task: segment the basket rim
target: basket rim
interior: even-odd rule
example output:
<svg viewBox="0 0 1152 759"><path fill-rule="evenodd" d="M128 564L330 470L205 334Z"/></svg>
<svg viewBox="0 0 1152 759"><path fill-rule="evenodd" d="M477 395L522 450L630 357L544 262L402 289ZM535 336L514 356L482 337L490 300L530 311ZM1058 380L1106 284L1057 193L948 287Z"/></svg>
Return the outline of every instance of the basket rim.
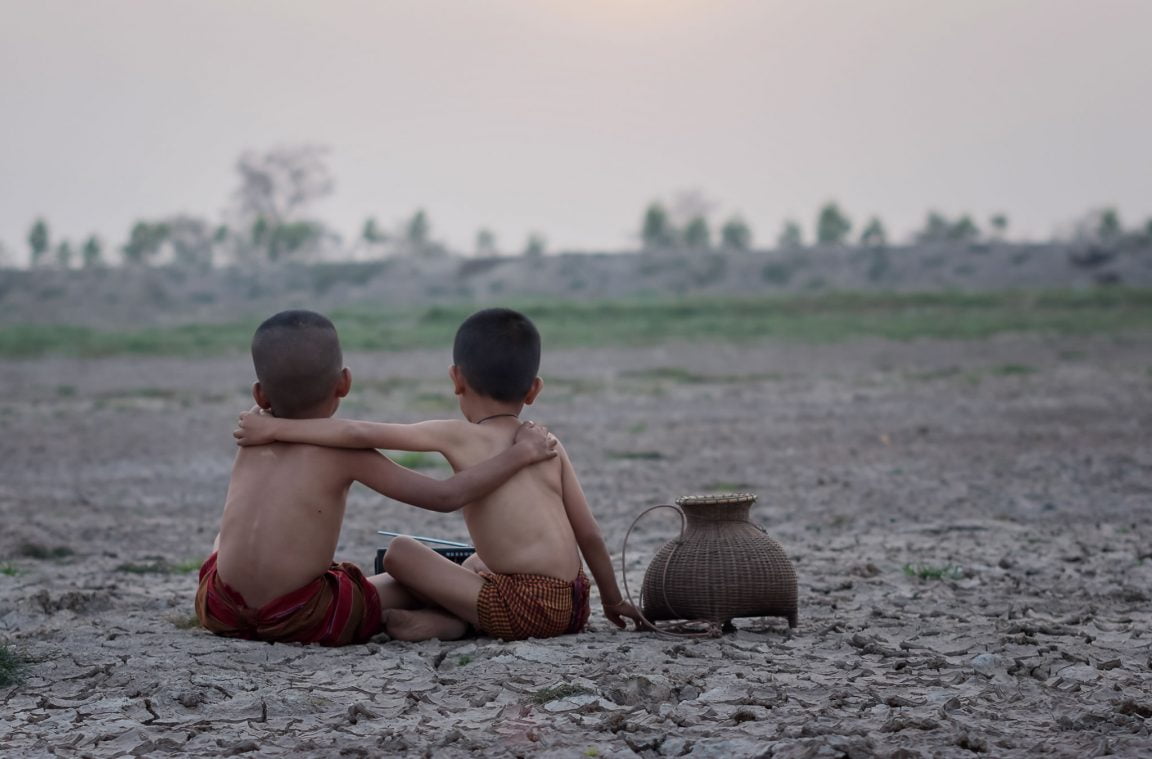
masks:
<svg viewBox="0 0 1152 759"><path fill-rule="evenodd" d="M756 494L748 492L740 493L706 494L698 494L678 497L675 501L677 506L710 505L748 505L753 503L759 498Z"/></svg>

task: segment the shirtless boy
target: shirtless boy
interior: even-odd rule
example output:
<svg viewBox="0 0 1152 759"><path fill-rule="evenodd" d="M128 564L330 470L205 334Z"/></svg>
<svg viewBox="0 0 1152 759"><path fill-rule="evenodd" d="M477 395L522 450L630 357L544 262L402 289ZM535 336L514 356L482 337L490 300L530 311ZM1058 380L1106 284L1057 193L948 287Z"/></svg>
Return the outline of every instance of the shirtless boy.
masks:
<svg viewBox="0 0 1152 759"><path fill-rule="evenodd" d="M434 480L401 467L374 450L352 450L284 443L238 450L215 548L201 569L195 609L203 627L225 636L272 641L293 641L337 645L365 641L380 629L383 611L377 585L387 589L393 582L384 575L366 578L353 563L333 564L349 487L354 479L391 498L435 511L450 511L485 497L522 467L557 455L543 428L527 429L517 442L489 461L476 456L450 480ZM309 311L283 311L259 326L251 345L257 379L252 391L258 407L279 418L305 419L331 417L350 388L350 372L345 368L335 328L327 318Z"/></svg>
<svg viewBox="0 0 1152 759"><path fill-rule="evenodd" d="M411 538L394 538L383 562L392 583L382 595L394 609L387 613L385 628L392 637L408 640L451 639L465 635L469 623L487 635L507 640L553 636L581 631L589 617L588 581L582 569L582 555L597 585L607 619L622 628L626 617L638 623L641 616L621 595L606 545L562 444L557 460L522 470L490 494L462 508L477 553L460 567ZM236 435L241 445L257 445L275 440L354 448L375 448L441 452L458 473L504 450L514 441L523 407L535 401L543 386L539 377L540 337L534 325L523 315L507 309L485 309L466 319L456 334L450 377L465 420L437 420L404 425L343 420L302 421L275 419L262 414L245 415Z"/></svg>

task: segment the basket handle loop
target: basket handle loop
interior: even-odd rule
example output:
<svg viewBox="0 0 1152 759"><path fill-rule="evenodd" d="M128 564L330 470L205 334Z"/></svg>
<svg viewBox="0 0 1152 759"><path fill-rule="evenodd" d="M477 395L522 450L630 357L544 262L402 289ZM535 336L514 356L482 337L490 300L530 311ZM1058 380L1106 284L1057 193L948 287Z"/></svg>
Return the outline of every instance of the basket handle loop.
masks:
<svg viewBox="0 0 1152 759"><path fill-rule="evenodd" d="M679 507L667 504L661 504L647 508L634 519L626 533L621 550L621 573L626 598L640 616L647 629L661 636L675 638L719 637L720 629L718 625L712 624L707 631L698 633L677 633L660 629L644 615L640 605L633 601L628 584L626 566L626 550L629 537L641 518L654 510L664 508L672 509L679 515L681 522L680 535L674 540L678 545L683 541L686 524L686 518L684 512ZM666 581L664 585L666 590Z"/></svg>

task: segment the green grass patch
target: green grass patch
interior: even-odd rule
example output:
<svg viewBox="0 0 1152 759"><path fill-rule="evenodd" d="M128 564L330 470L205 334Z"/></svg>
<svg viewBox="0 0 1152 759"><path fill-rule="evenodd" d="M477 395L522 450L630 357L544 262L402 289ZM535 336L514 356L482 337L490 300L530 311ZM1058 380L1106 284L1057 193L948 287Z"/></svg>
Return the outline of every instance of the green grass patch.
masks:
<svg viewBox="0 0 1152 759"><path fill-rule="evenodd" d="M1070 291L970 293L838 293L730 298L643 296L614 300L511 300L506 304L524 312L536 322L547 348L650 345L679 341L746 343L768 338L809 342L833 342L865 336L901 340L921 338L980 339L1007 332L1040 332L1071 335L1152 328L1152 289L1119 288ZM0 327L0 358L57 354L91 356L130 354L149 355L204 355L245 352L261 316L219 324L198 324L113 331L70 325L11 325ZM329 311L339 330L345 350L384 351L420 348L449 349L457 326L477 308L472 302L404 310L362 305Z"/></svg>
<svg viewBox="0 0 1152 759"><path fill-rule="evenodd" d="M0 644L0 687L5 687L16 684L21 681L26 663L26 659L11 648L6 644Z"/></svg>
<svg viewBox="0 0 1152 759"><path fill-rule="evenodd" d="M622 372L621 376L629 378L650 381L668 381L680 384L699 384L708 382L709 378L678 367L656 367L647 369Z"/></svg>
<svg viewBox="0 0 1152 759"><path fill-rule="evenodd" d="M529 698L530 702L540 705L553 701L577 695L592 694L591 690L585 687L569 684L561 684L559 685L543 688L533 693Z"/></svg>
<svg viewBox="0 0 1152 759"><path fill-rule="evenodd" d="M961 567L953 564L933 565L918 563L914 564L908 563L903 566L904 575L922 580L930 580L959 579L964 575Z"/></svg>
<svg viewBox="0 0 1152 759"><path fill-rule="evenodd" d="M411 390L425 384L426 380L402 377L389 377L381 379L365 379L353 377L353 388L355 392L370 391L385 395Z"/></svg>
<svg viewBox="0 0 1152 759"><path fill-rule="evenodd" d="M709 483L704 486L704 491L712 493L739 493L754 492L756 488L750 484L738 481L715 481Z"/></svg>
<svg viewBox="0 0 1152 759"><path fill-rule="evenodd" d="M202 564L202 560L196 559L173 563L160 559L155 559L150 561L138 562L126 562L116 566L116 571L134 574L186 574L198 570Z"/></svg>
<svg viewBox="0 0 1152 759"><path fill-rule="evenodd" d="M0 575L11 577L18 576L24 573L21 568L10 562L5 562L0 564Z"/></svg>
<svg viewBox="0 0 1152 759"><path fill-rule="evenodd" d="M45 560L66 558L74 555L73 549L67 546L61 546L49 547L39 543L30 542L22 544L16 553L20 556L38 560Z"/></svg>
<svg viewBox="0 0 1152 759"><path fill-rule="evenodd" d="M430 469L445 468L449 466L448 462L439 454L424 452L398 451L385 451L386 455L396 463L409 469Z"/></svg>
<svg viewBox="0 0 1152 759"><path fill-rule="evenodd" d="M606 455L611 459L628 460L660 460L665 457L661 452L655 451L606 451Z"/></svg>
<svg viewBox="0 0 1152 759"><path fill-rule="evenodd" d="M170 574L172 570L170 565L163 561L154 561L150 562L127 562L119 564L116 568L116 571L134 574Z"/></svg>
<svg viewBox="0 0 1152 759"><path fill-rule="evenodd" d="M908 379L918 381L931 381L961 378L971 384L979 384L982 380L991 377L1029 376L1038 373L1039 369L1027 365L1010 363L981 368L975 368L966 370L959 367L947 367L917 372L910 372L903 375Z"/></svg>
<svg viewBox="0 0 1152 759"><path fill-rule="evenodd" d="M200 627L200 622L198 616L194 613L175 613L167 616L166 619L173 624L174 627L181 630L188 630Z"/></svg>
<svg viewBox="0 0 1152 759"><path fill-rule="evenodd" d="M545 379L545 392L550 399L581 395L595 394L601 392L605 389L605 382L598 380L580 378L549 377Z"/></svg>
<svg viewBox="0 0 1152 759"><path fill-rule="evenodd" d="M458 403L448 387L444 392L425 392L417 393L409 399L406 405L411 410L439 414L450 413L458 410Z"/></svg>
<svg viewBox="0 0 1152 759"><path fill-rule="evenodd" d="M1019 364L1003 364L991 367L987 370L988 374L999 376L1018 376L1034 374L1038 371L1035 367Z"/></svg>
<svg viewBox="0 0 1152 759"><path fill-rule="evenodd" d="M953 378L961 375L965 372L959 367L950 366L941 368L915 372L911 372L904 374L908 379L920 381L930 381Z"/></svg>

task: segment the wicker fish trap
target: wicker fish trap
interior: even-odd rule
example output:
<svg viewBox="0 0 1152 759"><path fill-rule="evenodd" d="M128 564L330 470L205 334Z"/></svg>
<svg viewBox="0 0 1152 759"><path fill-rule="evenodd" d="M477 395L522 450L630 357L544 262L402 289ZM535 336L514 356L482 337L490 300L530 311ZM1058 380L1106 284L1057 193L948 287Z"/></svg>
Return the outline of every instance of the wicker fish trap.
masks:
<svg viewBox="0 0 1152 759"><path fill-rule="evenodd" d="M677 509L682 519L681 535L664 545L653 558L645 573L640 598L641 612L650 620L706 620L729 628L732 618L760 616L785 617L791 629L797 625L797 581L794 568L780 544L749 520L750 507L757 499L753 493L681 497L676 500Z"/></svg>

